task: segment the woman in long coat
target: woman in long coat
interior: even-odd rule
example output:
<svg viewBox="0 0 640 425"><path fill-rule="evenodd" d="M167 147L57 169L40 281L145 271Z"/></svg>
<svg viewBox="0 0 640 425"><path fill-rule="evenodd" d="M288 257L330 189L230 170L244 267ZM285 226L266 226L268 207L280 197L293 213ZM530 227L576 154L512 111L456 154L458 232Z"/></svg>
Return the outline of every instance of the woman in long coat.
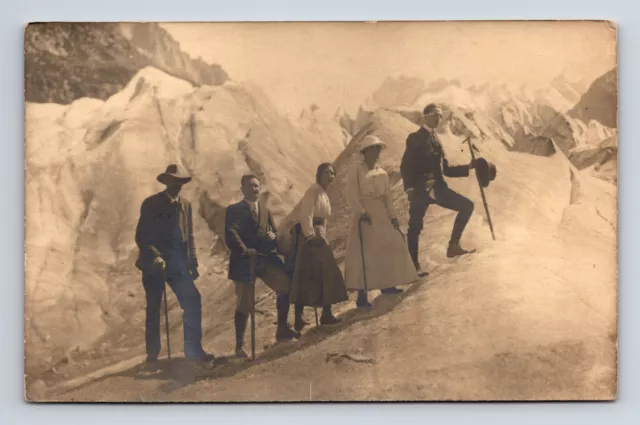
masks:
<svg viewBox="0 0 640 425"><path fill-rule="evenodd" d="M295 257L293 261L295 265L290 294L290 302L296 305L296 317L294 327L297 331L301 330L306 323L302 320L302 306L322 307L321 325L337 324L340 320L333 316L331 305L348 300L348 296L342 274L335 259L326 237L327 220L331 215L331 204L326 191L335 178L335 171L330 163L323 163L318 167L316 175L316 183L309 188L302 199L293 233L293 250Z"/></svg>
<svg viewBox="0 0 640 425"><path fill-rule="evenodd" d="M346 288L358 290L357 307L371 307L367 295L367 291L380 289L383 294L402 292L394 286L412 283L419 278L400 229L396 212L392 204L388 174L378 163L381 150L385 147L384 143L375 136L369 135L364 139L360 149L361 156L349 173L347 183L347 199L352 211L347 242L345 273Z"/></svg>

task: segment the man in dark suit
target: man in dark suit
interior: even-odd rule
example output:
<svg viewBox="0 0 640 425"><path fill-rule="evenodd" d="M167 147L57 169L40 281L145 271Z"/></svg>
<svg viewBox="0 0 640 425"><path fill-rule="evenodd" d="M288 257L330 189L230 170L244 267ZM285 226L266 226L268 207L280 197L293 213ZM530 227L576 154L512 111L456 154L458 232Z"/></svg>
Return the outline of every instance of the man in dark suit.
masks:
<svg viewBox="0 0 640 425"><path fill-rule="evenodd" d="M199 277L193 230L191 202L179 195L182 186L192 180L178 165L172 164L167 167L166 171L158 176L157 180L167 186L166 190L153 195L143 201L136 231L135 240L139 250L139 255L135 265L142 271L142 280L146 295L146 342L147 362L156 362L160 349L160 312L165 280L175 294L183 311L184 341L184 352L187 359L198 361L212 360L213 356L205 352L201 344L202 335L201 326L201 297L194 281Z"/></svg>
<svg viewBox="0 0 640 425"><path fill-rule="evenodd" d="M418 259L419 236L423 228L423 221L428 205L435 204L457 212L446 256L450 258L472 252L463 249L460 245L460 240L465 227L473 212L474 206L472 201L450 189L444 180L444 176L451 177L467 177L474 166L473 160L469 165L457 165L453 166L449 164L435 131L442 117L442 108L436 104L429 104L423 109L424 125L415 132L410 134L406 141L406 149L401 162L401 173L405 190L408 195L410 203L410 217L407 237L409 250L416 267L420 272L420 265Z"/></svg>
<svg viewBox="0 0 640 425"><path fill-rule="evenodd" d="M240 181L244 200L227 207L225 218L225 241L230 251L228 278L234 282L237 297L236 310L234 319L236 332L236 354L239 358L247 356L243 349L244 338L248 317L253 306L251 282L250 258L254 258L255 273L264 283L277 293L277 304L278 319L276 341L290 340L301 336L289 327L288 322L290 281L285 265L277 254L277 230L271 213L265 204L259 202L260 180L254 175L244 175Z"/></svg>

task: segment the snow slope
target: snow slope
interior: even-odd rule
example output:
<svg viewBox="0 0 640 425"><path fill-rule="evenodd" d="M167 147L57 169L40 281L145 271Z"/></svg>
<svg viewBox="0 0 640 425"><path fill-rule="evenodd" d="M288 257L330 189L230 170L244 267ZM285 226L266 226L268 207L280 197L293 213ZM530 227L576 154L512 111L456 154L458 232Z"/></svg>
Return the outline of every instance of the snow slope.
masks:
<svg viewBox="0 0 640 425"><path fill-rule="evenodd" d="M455 213L430 206L421 240L421 261L431 275L399 296L376 296L372 312L354 311L353 299L334 308L345 322L331 329L310 329L298 343L281 345L265 353L262 346L273 338L275 315L274 296L258 285L257 337L260 362L214 371L208 379L197 379L177 366L151 376L126 362L112 374L66 393L54 385L47 395L58 400L155 401L455 400L514 399L609 399L616 394L617 198L616 185L592 176L593 169L574 166L557 140L548 138L544 155L519 151L509 129L489 111L468 109L474 98L457 87L438 92L447 114L438 131L451 163L466 163L470 160L469 145L461 142L469 134L477 154L497 164L497 179L485 190L497 240L492 240L476 179L448 179L450 187L474 200L475 210L462 241L479 252L451 261L444 255ZM328 152L321 134L311 140L307 138L313 114L301 117L302 131L277 115L258 88L231 83L194 90L169 77L156 80L157 73L146 69L116 99L108 101L81 124L88 128L83 150L56 164L41 164L34 170L27 199L27 226L41 226L39 235L27 228L27 280L29 312L27 361L35 363L63 339L68 366L55 366L78 376L143 353L143 301L137 272L131 268L134 259L133 232L141 199L159 188L154 179L167 161L181 161L196 177L184 194L197 204L196 239L203 264L199 285L203 296L204 348L224 356L233 352L233 289L225 279L225 252L218 242L223 207L237 198L239 175L249 170L264 175L270 203L284 231L290 212L312 180L318 162L335 159L337 178L329 193L334 210L328 233L337 259L343 260L349 212L344 195L344 178L366 133L374 133L389 145L380 158L393 183L393 203L406 233L408 205L398 170L407 135L418 128L409 113L418 106L378 108L372 103L363 106L355 120L352 139L343 150L339 123ZM53 128L64 110L50 105L28 105L40 126L29 131L33 140ZM181 347L179 312L171 297L172 347ZM86 356L72 351L73 344L96 340L96 329L104 329L104 335ZM43 224L36 211L47 211L45 217L58 225L55 232ZM38 376L48 384L61 381L55 371ZM41 397L42 381L35 381L31 398ZM64 147L76 143L57 135ZM306 309L307 320L313 323L313 310ZM154 93L171 93L165 99Z"/></svg>
<svg viewBox="0 0 640 425"><path fill-rule="evenodd" d="M492 241L475 179L449 179L450 186L474 201L476 209L463 238L463 245L477 247L478 253L455 260L446 259L445 252L454 214L435 206L429 209L421 242L421 260L432 273L423 281L407 288L401 296L378 296L370 313L355 311L352 300L336 308L346 322L332 329L311 329L296 343L274 349L256 364L213 372L209 378L187 378L175 371L150 380L135 379L141 372L135 367L57 397L61 400L160 401L275 401L422 400L607 399L616 395L616 187L575 169L557 146L553 155L542 156L512 151L499 140L500 134L488 133L474 142L478 155L486 157L497 164L498 177L486 190L497 239ZM344 176L364 135L372 131L390 146L383 152L382 163L394 182L394 205L401 213L402 229L406 230L408 207L397 173L406 135L418 127L398 113L377 110L336 161L338 176L329 193L336 213L330 223L332 245L340 259L348 214L344 197ZM454 135L453 120L444 122L438 131L452 163L468 162L468 148L461 147L461 136ZM209 338L208 347L221 354L231 353L231 332ZM478 127L491 127L478 113L473 123ZM258 335L259 346L268 336L262 330Z"/></svg>

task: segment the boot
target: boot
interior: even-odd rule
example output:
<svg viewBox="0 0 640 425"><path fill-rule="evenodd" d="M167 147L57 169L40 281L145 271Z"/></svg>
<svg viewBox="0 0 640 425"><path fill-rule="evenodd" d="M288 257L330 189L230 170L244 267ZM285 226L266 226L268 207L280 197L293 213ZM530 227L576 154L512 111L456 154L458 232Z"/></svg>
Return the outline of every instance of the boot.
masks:
<svg viewBox="0 0 640 425"><path fill-rule="evenodd" d="M147 355L145 362L143 365L144 370L152 371L159 370L160 368L160 364L157 356Z"/></svg>
<svg viewBox="0 0 640 425"><path fill-rule="evenodd" d="M279 323L277 328L276 335L276 341L281 342L299 338L301 335L297 332L293 331L286 323Z"/></svg>
<svg viewBox="0 0 640 425"><path fill-rule="evenodd" d="M372 308L372 304L368 302L367 295L366 291L362 290L358 290L358 298L357 296L356 304L357 308Z"/></svg>
<svg viewBox="0 0 640 425"><path fill-rule="evenodd" d="M214 355L206 352L202 350L202 353L192 357L187 357L187 361L188 360L195 362L201 363L214 361L216 359Z"/></svg>
<svg viewBox="0 0 640 425"><path fill-rule="evenodd" d="M299 332L306 326L310 324L304 320L302 314L303 316L303 306L301 305L296 305L295 308L295 317L294 328L296 332Z"/></svg>
<svg viewBox="0 0 640 425"><path fill-rule="evenodd" d="M236 337L236 344L235 353L237 357L244 358L248 358L247 354L243 350L244 341L244 337L247 325L248 315L240 312L236 312L234 320L235 325Z"/></svg>
<svg viewBox="0 0 640 425"><path fill-rule="evenodd" d="M332 315L331 305L323 307L323 311L321 316L320 323L323 325L331 325L336 324L341 322L341 320Z"/></svg>
<svg viewBox="0 0 640 425"><path fill-rule="evenodd" d="M402 293L404 291L401 289L399 289L395 287L390 287L392 288L386 288L381 290L381 293L386 295Z"/></svg>
<svg viewBox="0 0 640 425"><path fill-rule="evenodd" d="M475 250L466 250L461 247L459 241L451 241L449 244L447 251L447 257L450 258L454 258L454 257L475 252Z"/></svg>
<svg viewBox="0 0 640 425"><path fill-rule="evenodd" d="M421 266L422 265L418 262L415 262L414 265L415 267L419 277L424 277L428 275L428 272L422 271Z"/></svg>

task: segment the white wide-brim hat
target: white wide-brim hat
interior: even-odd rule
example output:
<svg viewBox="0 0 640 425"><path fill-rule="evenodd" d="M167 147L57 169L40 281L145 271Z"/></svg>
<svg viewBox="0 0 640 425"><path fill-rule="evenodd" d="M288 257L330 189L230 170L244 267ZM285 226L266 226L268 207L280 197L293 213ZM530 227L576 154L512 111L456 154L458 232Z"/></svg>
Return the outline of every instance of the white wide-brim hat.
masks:
<svg viewBox="0 0 640 425"><path fill-rule="evenodd" d="M359 150L360 153L362 153L367 149L374 146L379 146L383 149L386 148L386 144L381 140L377 137L372 135L367 135L362 141Z"/></svg>

